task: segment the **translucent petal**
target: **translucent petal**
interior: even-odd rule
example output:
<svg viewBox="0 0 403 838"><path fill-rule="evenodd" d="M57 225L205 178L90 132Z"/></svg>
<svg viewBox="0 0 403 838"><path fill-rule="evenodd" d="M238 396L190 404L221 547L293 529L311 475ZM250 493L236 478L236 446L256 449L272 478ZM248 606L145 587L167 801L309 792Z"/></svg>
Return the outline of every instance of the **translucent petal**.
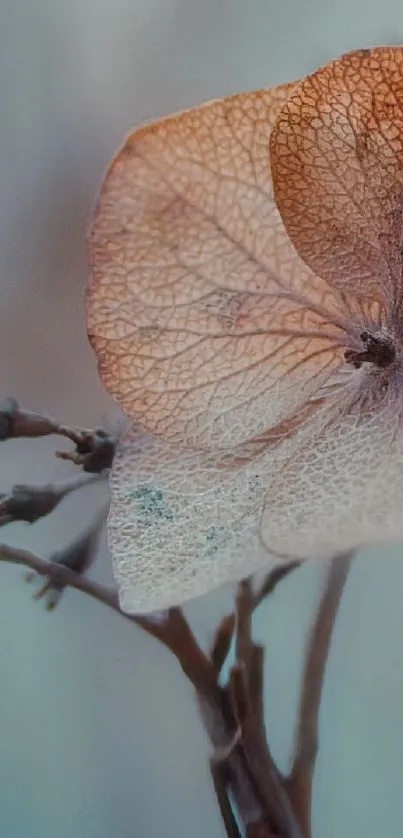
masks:
<svg viewBox="0 0 403 838"><path fill-rule="evenodd" d="M124 611L138 613L158 610L181 603L230 581L237 580L257 569L274 562L260 540L260 522L267 485L267 476L276 465L278 454L264 450L258 459L251 457L252 451L246 447L225 460L203 450L186 451L151 435L147 435L133 425L126 433L115 461L111 481L111 505L108 526L108 539L114 565L115 577L119 585L121 605Z"/></svg>
<svg viewBox="0 0 403 838"><path fill-rule="evenodd" d="M228 582L238 581L259 569L268 569L288 559L306 559L314 555L328 558L344 551L403 539L403 440L401 408L387 400L378 411L366 411L359 417L348 411L334 423L334 409L326 405L293 434L274 445L245 446L224 459L204 451L185 451L132 427L126 434L113 471L108 536L123 610L130 613L148 612L180 604Z"/></svg>
<svg viewBox="0 0 403 838"><path fill-rule="evenodd" d="M399 402L386 399L376 410L367 410L355 415L347 411L323 431L313 424L295 452L282 469L278 479L268 481L260 530L262 539L268 550L284 557L305 559L315 555L330 556L361 547L378 545L403 539L403 424L401 397Z"/></svg>
<svg viewBox="0 0 403 838"><path fill-rule="evenodd" d="M129 137L111 165L102 188L89 239L92 270L87 298L89 335L98 357L100 372L106 386L128 414L148 430L172 442L215 450L241 443L263 433L292 414L341 361L349 313L342 299L302 263L288 238L274 202L269 163L269 139L277 111L292 89L292 84L218 100L139 129Z"/></svg>

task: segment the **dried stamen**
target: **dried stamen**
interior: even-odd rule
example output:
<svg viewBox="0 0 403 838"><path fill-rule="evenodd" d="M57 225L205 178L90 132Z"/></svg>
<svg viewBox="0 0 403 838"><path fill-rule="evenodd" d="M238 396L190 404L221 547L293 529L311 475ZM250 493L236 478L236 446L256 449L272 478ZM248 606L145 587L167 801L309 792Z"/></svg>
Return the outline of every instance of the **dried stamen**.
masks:
<svg viewBox="0 0 403 838"><path fill-rule="evenodd" d="M369 362L380 368L384 368L390 366L396 358L396 352L394 344L389 338L382 336L375 336L364 330L360 336L365 348L362 352L351 350L345 351L345 360L350 363L357 369L365 362Z"/></svg>

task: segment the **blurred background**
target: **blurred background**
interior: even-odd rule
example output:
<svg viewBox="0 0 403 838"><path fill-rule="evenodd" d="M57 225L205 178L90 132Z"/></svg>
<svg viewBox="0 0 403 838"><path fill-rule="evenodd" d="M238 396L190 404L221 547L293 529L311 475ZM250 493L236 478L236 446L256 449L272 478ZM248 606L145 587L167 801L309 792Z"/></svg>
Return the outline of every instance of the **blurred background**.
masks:
<svg viewBox="0 0 403 838"><path fill-rule="evenodd" d="M0 0L0 399L12 394L30 409L49 412L73 424L116 426L117 411L102 391L84 329L83 292L86 278L85 229L104 167L130 126L206 99L296 78L350 48L403 41L403 16L397 0L304 0L77 0ZM210 786L207 764L208 749L190 688L168 653L125 621L77 592L67 591L53 616L32 600L19 568L4 565L0 567L0 838L171 838L223 838L223 829ZM345 591L330 657L321 712L320 751L314 787L314 836L359 838L401 834L403 825L403 760L402 549L398 547L381 556L369 553L356 559ZM272 601L261 608L255 620L256 637L267 644L266 689L267 727L280 767L287 768L305 635L325 573L313 561L284 582ZM13 524L1 536L46 557L83 528L105 498L105 487L96 486L67 500L52 517L31 527ZM54 458L55 439L1 444L0 492L19 481L42 482L70 475L72 468ZM187 610L203 643L211 638L218 617L231 600L226 590L194 602ZM101 581L112 582L105 544L92 574Z"/></svg>

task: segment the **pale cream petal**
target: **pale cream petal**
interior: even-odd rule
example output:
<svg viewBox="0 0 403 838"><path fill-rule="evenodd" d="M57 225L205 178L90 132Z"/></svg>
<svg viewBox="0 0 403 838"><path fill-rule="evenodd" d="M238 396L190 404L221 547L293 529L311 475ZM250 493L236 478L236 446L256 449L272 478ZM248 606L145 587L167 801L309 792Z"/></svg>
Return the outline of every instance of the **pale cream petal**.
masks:
<svg viewBox="0 0 403 838"><path fill-rule="evenodd" d="M123 610L129 613L149 612L180 604L229 582L235 582L260 569L266 570L291 559L325 558L368 545L378 545L403 539L403 451L402 410L387 400L378 412L368 411L359 418L348 412L333 424L334 412L325 406L295 433L276 444L236 449L231 463L207 451L185 451L133 427L126 433L116 460L111 481L111 508L108 526L108 537Z"/></svg>
<svg viewBox="0 0 403 838"><path fill-rule="evenodd" d="M244 462L225 463L210 451L184 451L133 426L126 432L115 461L111 481L111 505L108 526L108 538L123 611L130 613L150 612L179 604L228 582L235 581L261 567L267 567L278 561L269 556L259 534L268 470L275 468L278 455L265 451L262 459L251 459L246 450Z"/></svg>
<svg viewBox="0 0 403 838"><path fill-rule="evenodd" d="M284 466L280 474L268 481L261 527L262 539L268 550L283 557L306 559L314 555L330 556L362 547L379 545L403 540L403 419L402 400L385 398L376 410L368 410L356 415L347 412L325 430L315 433L314 423L306 433L294 455Z"/></svg>

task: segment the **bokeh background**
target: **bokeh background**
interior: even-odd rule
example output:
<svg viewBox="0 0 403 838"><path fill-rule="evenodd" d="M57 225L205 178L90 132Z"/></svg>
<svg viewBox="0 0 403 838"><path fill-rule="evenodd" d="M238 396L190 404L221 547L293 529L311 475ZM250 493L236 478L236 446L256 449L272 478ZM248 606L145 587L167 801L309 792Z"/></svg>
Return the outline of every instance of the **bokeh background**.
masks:
<svg viewBox="0 0 403 838"><path fill-rule="evenodd" d="M104 166L128 129L134 124L228 93L296 78L351 47L403 41L403 15L397 0L193 0L0 0L0 397L14 395L29 408L49 412L73 424L116 426L117 411L102 391L84 331L83 298L86 270L84 240L87 221ZM169 654L118 616L76 592L67 592L53 616L32 600L18 567L0 566L0 838L188 838L222 838L223 830L211 791L207 767L208 749L189 687ZM314 837L372 838L403 833L403 668L402 549L398 547L382 555L368 553L355 561L344 595L328 668L321 714L320 752L314 788ZM274 751L282 767L287 767L305 636L325 572L313 561L282 585L274 599L259 611L255 623L257 637L268 644L266 675L267 723ZM64 502L56 514L33 527L14 525L2 531L2 538L47 556L81 530L105 498L105 489L95 487ZM18 481L41 482L69 475L73 469L53 458L54 440L1 444L0 492ZM203 642L208 642L219 614L230 600L226 591L196 601L187 609ZM105 543L93 573L99 580L112 582Z"/></svg>

